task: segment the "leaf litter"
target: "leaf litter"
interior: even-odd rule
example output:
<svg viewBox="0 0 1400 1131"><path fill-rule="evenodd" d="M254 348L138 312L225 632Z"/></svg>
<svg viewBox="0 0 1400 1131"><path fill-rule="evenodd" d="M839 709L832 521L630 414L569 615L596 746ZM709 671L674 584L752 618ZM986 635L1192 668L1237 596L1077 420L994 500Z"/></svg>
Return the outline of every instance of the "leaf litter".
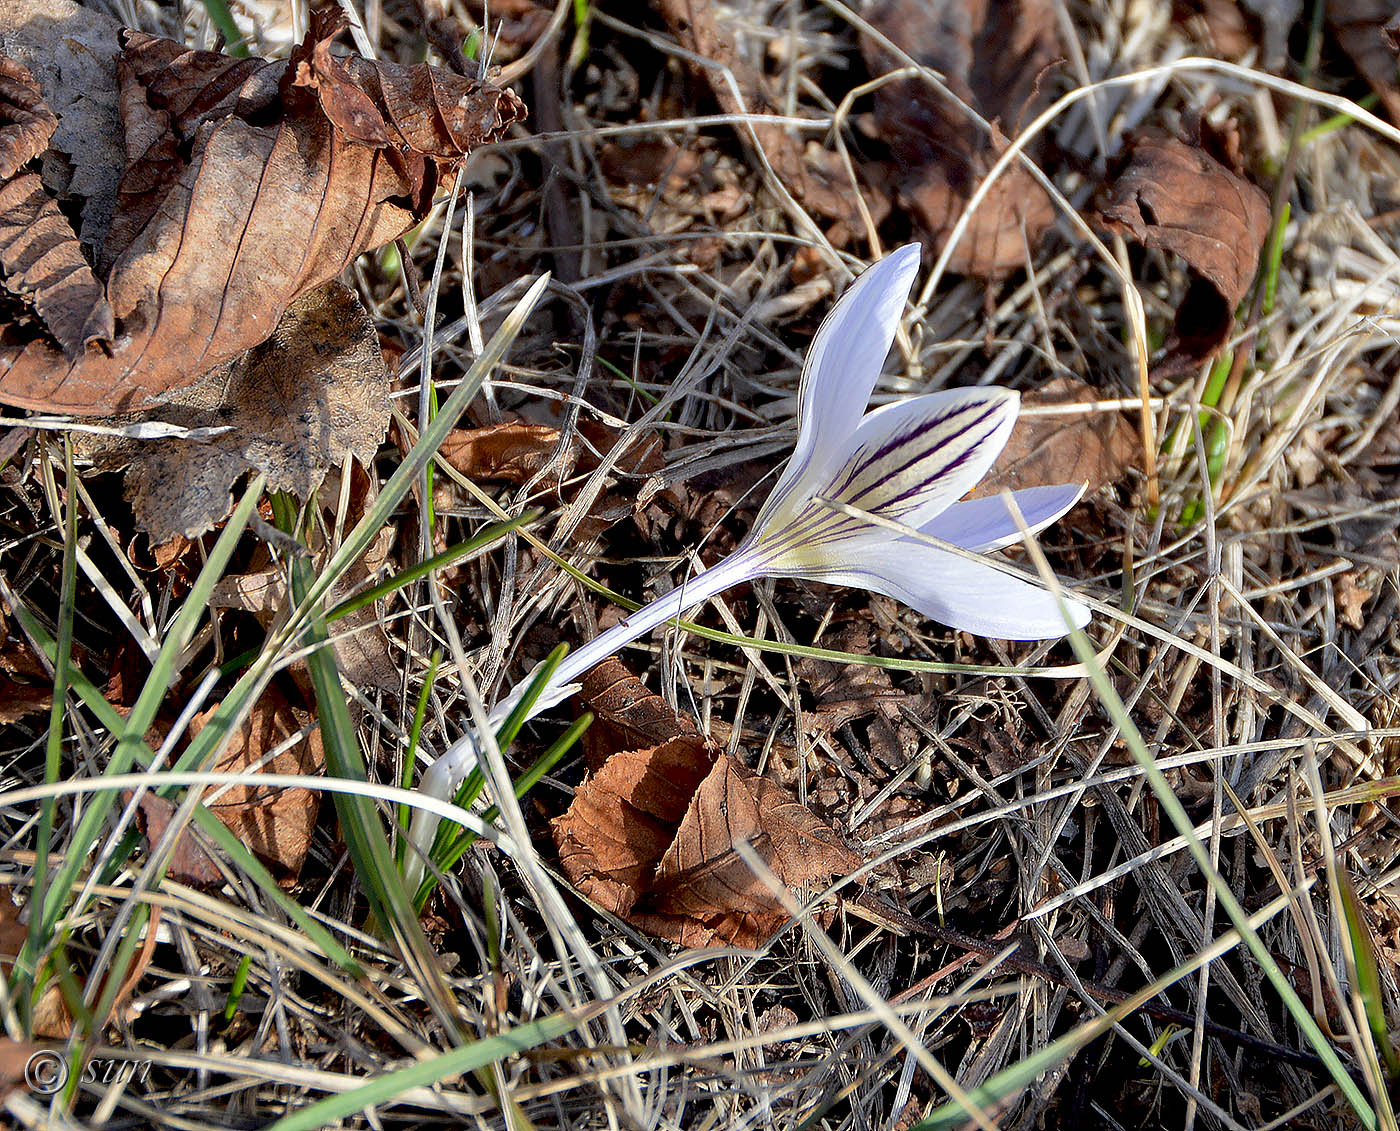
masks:
<svg viewBox="0 0 1400 1131"><path fill-rule="evenodd" d="M736 841L746 842L789 889L818 888L859 866L863 859L832 829L779 785L755 773L701 735L695 725L648 691L616 660L606 661L587 675L579 697L594 710L608 738L594 732L587 746L591 769L566 812L551 824L563 869L581 893L643 931L692 947L721 942L748 947L759 946L790 918L777 896L734 850Z"/></svg>
<svg viewBox="0 0 1400 1131"><path fill-rule="evenodd" d="M627 1073L627 1040L644 1040L667 1065L666 1100L790 1127L815 1115L840 1128L923 1116L947 1097L923 1072L891 1070L907 1048L861 1014L870 1003L852 972L917 1019L923 1050L972 1088L1082 1023L1095 978L1128 991L1199 951L1213 924L1196 870L1178 864L1159 807L1131 775L1116 729L1082 681L869 669L690 638L647 673L692 693L707 730L734 751L736 772L713 775L721 754L685 733L599 735L591 773L617 790L583 795L614 833L635 787L673 823L619 831L619 871L594 873L608 897L642 910L673 900L654 927L663 937L756 938L773 922L723 856L713 870L675 850L683 893L656 880L691 805L667 791L696 779L741 812L759 787L736 781L739 762L893 863L887 898L914 919L969 931L994 951L917 940L845 917L828 925L845 958L829 965L786 933L768 953L736 963L687 954L683 968L573 907L585 947L563 954L564 967L634 980L625 1029L587 1034L609 1070L596 1079L570 1048L501 1062L523 1111L545 1124L563 1095L581 1124L628 1105L596 1094ZM891 400L953 384L1006 383L1075 411L1021 420L1040 428L1002 463L1009 487L1082 478L1100 486L1098 500L1045 542L1059 573L1170 633L1122 627L1108 670L1199 823L1212 821L1213 765L1228 767L1268 839L1236 854L1222 832L1221 870L1258 906L1272 897L1263 862L1322 873L1325 835L1378 880L1366 893L1390 981L1399 930L1386 877L1392 739L1361 750L1322 724L1290 730L1289 710L1313 710L1316 680L1380 723L1394 718L1393 464L1355 439L1395 413L1387 343L1394 233L1385 224L1395 155L1358 127L1329 128L1305 151L1273 320L1261 328L1258 368L1229 416L1241 459L1265 452L1255 487L1218 503L1217 558L1201 528L1140 506L1134 420L1075 407L1132 394L1119 285L1062 223L1026 240L1015 212L968 243L973 280L935 291L876 394ZM892 122L862 93L843 118L839 100L884 67L864 64L863 28L831 6L762 4L689 6L725 34L745 105L775 122L696 124L688 116L720 107L721 68L693 63L671 10L592 12L591 47L530 14L506 58L524 58L535 35L563 70L531 77L531 99L557 99L568 142L516 136L476 198L476 284L485 294L561 254L575 254L601 357L631 380L580 383L563 334L533 327L476 423L490 428L462 459L504 509L548 501L571 531L599 496L551 495L586 459L571 426L535 433L537 392L664 438L646 481L681 500L673 510L630 498L627 476L606 503L610 523L550 546L620 592L664 591L685 575L677 556L701 543L706 561L744 535L791 421L798 356L847 274L877 254L853 194L866 198L882 246L946 232L966 194L920 218L917 194L964 175L897 166ZM1087 1125L1101 1106L1142 1125L1263 1125L1304 1107L1319 1126L1347 1121L1308 1066L1222 1038L1208 1027L1225 1015L1295 1053L1301 1044L1245 957L1229 952L1170 992L1208 1023L1197 1057L1188 1016L1145 1071L1142 1052L1162 1031L1140 1013L996 1115L1007 1124ZM466 899L433 904L464 991L492 1002L491 1033L557 1009L589 1008L616 989L561 989L560 953L501 855L482 849L457 871ZM941 634L891 600L786 580L730 593L704 623L880 658L1062 665L1065 652ZM536 550L515 549L462 567L444 591L483 689L509 682L556 641L589 639L596 613ZM1094 98L1108 149L1102 151L1082 101L1037 138L1036 160L1072 202L1090 201L1106 160L1152 126L1180 140L1204 86L1185 69L1175 81L1104 88ZM1200 22L1150 4L1067 8L1054 58L1081 46L1090 78L1118 76L1200 48ZM1247 223L1225 241L1233 268L1201 267L1142 220L1147 250L1129 261L1153 334L1169 328L1199 284L1217 325L1252 274ZM379 1069L400 1029L302 981L282 997L277 1057L312 1064L329 1005ZM372 682L362 726L374 752L398 751L434 625L407 603L385 639L409 697ZM1280 153L1273 116L1292 112L1240 71L1215 91L1240 125L1238 158L1211 157L1235 176L1267 186ZM239 650L284 601L270 559L240 554L233 579L246 588L199 663ZM1343 1010L1326 950L1281 917L1267 925L1278 959L1304 992ZM301 899L354 932L364 913L324 850L304 862ZM39 604L57 558L43 537L6 544L5 574ZM445 664L429 694L423 745L438 750L461 731L455 666ZM249 943L199 935L187 975L219 996ZM395 283L352 267L380 325L406 341L417 331ZM1163 424L1196 415L1202 372L1155 370ZM450 545L483 514L440 476L434 545ZM184 591L158 571L130 581L87 543L135 610L151 595L159 616ZM540 844L574 770L559 769L526 802ZM1045 952L1053 969L1021 969L1010 998L988 977L1009 947ZM1002 142L965 122L953 169L984 169ZM1157 220L1182 183L1147 169L1129 189ZM53 151L42 173L95 265L87 205L51 187ZM574 235L560 239L542 203L549 185L573 202ZM1027 120L1024 106L995 104L969 85L1006 139ZM1313 799L1299 783L1317 765L1331 829L1308 826ZM1072 61L1037 72L1042 96L1081 83ZM1320 883L1306 895L1325 941L1339 926ZM490 1103L449 1081L428 1101L444 1119L452 1103ZM510 926L494 936L474 895L498 891ZM3 488L45 514L38 479L24 470ZM1324 54L1324 90L1359 86L1341 57ZM714 1045L762 1040L762 1069ZM401 970L365 946L380 985L403 985ZM1243 191L1212 171L1180 192ZM1290 653L1250 629L1244 605L1274 626ZM506 757L528 759L545 738L527 731ZM389 19L368 30L381 49L403 30ZM280 994L286 981L257 958L252 971ZM375 561L413 563L403 538ZM82 610L107 626L85 575ZM950 87L980 72L949 57ZM281 1085L239 1082L254 1104ZM449 340L436 361L450 375L461 359ZM707 808L690 826L709 837L719 810ZM188 1022L193 1002L161 1004L148 1004ZM323 110L358 131L354 104ZM49 333L30 304L24 332ZM10 53L41 79L43 62ZM964 974L988 992L968 1001ZM949 15L974 27L978 7ZM371 772L398 780L384 756ZM324 819L313 836L335 848ZM415 251L429 263L436 233Z"/></svg>
<svg viewBox="0 0 1400 1131"><path fill-rule="evenodd" d="M344 25L343 16L321 13L288 60L235 59L133 31L125 32L117 69L127 161L113 217L97 261L107 267L104 295L89 293L92 310L65 312L69 320L98 319L100 302L108 304L120 330L105 343L65 357L53 332L19 331L0 341L0 400L23 407L83 413L107 413L154 404L269 337L294 301L336 276L361 253L381 246L410 229L426 212L439 183L471 149L498 138L524 111L512 93L429 68L337 59L328 46ZM17 104L6 123L32 141L34 108ZM37 309L48 292L29 296Z"/></svg>

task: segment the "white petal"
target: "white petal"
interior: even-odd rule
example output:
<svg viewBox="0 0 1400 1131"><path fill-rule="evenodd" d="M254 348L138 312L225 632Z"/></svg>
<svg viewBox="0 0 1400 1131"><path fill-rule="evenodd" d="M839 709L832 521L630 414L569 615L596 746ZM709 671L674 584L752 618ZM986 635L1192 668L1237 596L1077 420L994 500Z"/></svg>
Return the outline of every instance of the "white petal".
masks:
<svg viewBox="0 0 1400 1131"><path fill-rule="evenodd" d="M825 565L773 572L834 584L863 588L890 596L938 622L979 635L1007 640L1036 640L1062 637L1069 631L1055 599L1048 591L982 564L905 539L879 540L872 537L833 556ZM1065 601L1077 628L1089 623L1089 609L1076 601Z"/></svg>
<svg viewBox="0 0 1400 1131"><path fill-rule="evenodd" d="M799 388L798 415L799 433L791 459L760 513L757 524L762 526L800 482L827 480L827 469L840 465L882 370L921 261L921 246L911 244L901 247L863 272L840 298L819 327L808 352Z"/></svg>
<svg viewBox="0 0 1400 1131"><path fill-rule="evenodd" d="M977 552L995 549L1020 541L1020 530L1001 496L994 495L953 504L920 527L922 532ZM1029 487L1011 493L1026 525L1033 534L1056 521L1075 505L1084 494L1085 484Z"/></svg>
<svg viewBox="0 0 1400 1131"><path fill-rule="evenodd" d="M995 387L948 390L898 401L868 414L857 429L852 450L844 463L817 492L914 527L920 527L969 491L983 477L1001 451L1015 423L1020 397L1013 391ZM870 527L858 519L830 512L819 519L797 523L793 531L807 545L864 536Z"/></svg>

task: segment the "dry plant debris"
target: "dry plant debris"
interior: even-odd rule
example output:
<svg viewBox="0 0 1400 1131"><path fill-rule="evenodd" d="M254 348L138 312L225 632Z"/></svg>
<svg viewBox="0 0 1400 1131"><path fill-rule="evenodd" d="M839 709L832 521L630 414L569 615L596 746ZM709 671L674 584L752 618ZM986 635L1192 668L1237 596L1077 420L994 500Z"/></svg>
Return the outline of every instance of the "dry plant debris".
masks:
<svg viewBox="0 0 1400 1131"><path fill-rule="evenodd" d="M988 3L984 0L883 0L869 12L869 23L880 36L865 35L861 46L873 74L895 72L904 62L888 45L944 76L938 87L918 76L888 82L876 91L874 118L893 155L891 175L900 203L925 232L935 253L940 252L979 185L1020 122L1034 117L1040 106L1039 87L1044 72L1061 56L1052 4L1045 0ZM1024 266L1056 215L1050 197L1029 171L1018 162L996 181L949 259L950 271L993 278ZM991 125L990 132L973 119L978 113Z"/></svg>
<svg viewBox="0 0 1400 1131"><path fill-rule="evenodd" d="M839 835L780 786L760 776L701 736L695 726L651 693L615 659L591 671L579 693L606 730L606 741L594 733L588 747L592 770L576 792L568 811L551 825L565 873L583 894L640 929L690 947L722 942L743 946L759 946L790 918L777 897L734 850L734 843L744 840L788 888L818 887L860 865L862 857L845 845Z"/></svg>
<svg viewBox="0 0 1400 1131"><path fill-rule="evenodd" d="M356 257L401 235L425 213L441 180L473 149L500 136L525 111L513 93L432 69L336 58L329 45L345 24L343 16L321 13L288 60L236 59L129 30L116 66L127 160L113 217L97 261L105 268L105 291L84 277L71 281L77 262L59 278L27 278L26 243L0 259L7 281L44 319L43 329L13 319L0 343L0 401L24 407L94 414L141 408L158 401L270 337L287 307L343 270ZM16 167L36 146L34 94L13 69L7 123L19 136L2 151ZM66 227L56 209L46 212L29 173L14 190L18 221L36 219L47 229Z"/></svg>
<svg viewBox="0 0 1400 1131"><path fill-rule="evenodd" d="M832 303L864 265L902 242L943 240L1006 139L1018 138L1072 209L1093 220L1120 182L1129 257L1110 267L1070 213L1053 222L1014 163L973 218L949 275L914 300L873 404L965 386L1005 385L1067 414L1025 417L984 490L1087 479L1094 494L1039 540L1058 575L1099 604L1089 631L1109 677L1231 890L1254 912L1290 892L1290 908L1260 924L1264 943L1361 1090L1378 1107L1348 1024L1361 1026L1328 868L1353 876L1391 1034L1400 997L1397 776L1400 759L1399 147L1331 99L1394 86L1381 9L1330 3L1318 42L1295 2L839 5L813 0L670 0L585 7L507 0L478 39L532 114L503 144L462 163L473 206L470 251L436 211L405 243L410 279L444 255L431 373L440 395L461 377L528 275L571 264L441 453L430 498L409 496L330 602L471 537L501 512L542 511L522 535L329 626L372 781L401 782L419 693L427 696L417 755L439 753L462 734L468 675L490 705L560 641L576 649L628 614L583 589L550 555L639 602L670 592L743 542L791 444L801 358ZM224 851L199 891L193 864L152 892L137 888L143 852L95 863L93 897L48 952L92 994L135 977L129 1001L81 1035L53 988L11 996L17 1025L154 1060L157 1082L79 1094L70 1112L43 1112L18 1088L3 1099L6 1121L153 1126L256 1124L480 1039L590 1018L539 1050L502 1057L490 1076L534 1126L913 1128L949 1099L930 1062L967 1090L994 1086L1112 1002L1202 955L1229 927L1100 699L1066 646L989 641L943 631L892 598L788 578L737 586L692 616L744 645L659 626L625 655L640 680L597 693L595 731L506 814L534 852L478 842L429 902L425 921L463 1016L452 1033L374 922L330 806L252 790L246 800L283 886L264 889ZM383 370L362 332L345 388L295 368L186 412L163 388L143 419L237 428L123 477L94 466L88 440L68 481L64 435L42 421L0 436L0 568L7 632L0 654L6 793L46 780L52 671L20 629L23 610L53 635L66 553L76 564L73 664L120 709L134 702L217 537L180 535L145 552L138 526L205 468L283 465L296 493L351 448L369 464L329 475L304 503L317 571L422 430L411 361L389 396L403 426L382 444ZM983 1113L1000 1127L1351 1128L1364 1123L1325 1075L1253 956L1235 946ZM54 207L0 238L5 346L36 340L99 363L90 296L59 313L34 253L80 254L111 305L105 237L113 211L137 220L198 148L146 140L148 180L125 178L113 22L64 0L0 0L0 52L32 75L58 126L8 183L37 176ZM256 63L183 52L217 43L203 7L90 0L122 12L191 68L277 86L323 136L378 155L363 64L306 37L283 0L230 0ZM251 533L241 541L165 691L160 720L219 701L249 655L272 661L284 700L241 746L250 759L306 721L301 644L264 654L289 603L282 548ZM1168 337L1201 292L1216 331L1257 275L1256 192L1290 202L1272 311L1229 330L1241 371L1223 390ZM411 72L433 42L445 67L476 72L452 36L482 23L478 0L353 3L376 59ZM738 831L779 859L839 857L835 871L785 881L800 898L882 858L885 863L839 891L837 917L791 927L723 847ZM337 1118L344 1126L453 1126L516 1119L470 1074ZM386 253L337 269L389 353L415 349L422 314ZM110 764L114 744L98 707L66 693L59 784L87 785ZM13 934L36 886L37 805L0 805ZM1160 449L1143 451L1136 412L1086 406L1135 398L1137 299L1145 313ZM355 399L359 425L307 458L272 415L331 412ZM573 715L564 704L528 725L502 755L511 776L532 765ZM115 972L109 956L153 900L164 908L150 963ZM167 532L218 520L228 489L212 476L165 518ZM18 76L2 101L15 138L49 126ZM73 826L91 799L58 799L49 862L73 852ZM306 909L359 963L343 970L292 917ZM1237 150L1192 135L1199 115L1237 125ZM1040 106L1110 79L1024 138ZM683 950L670 940L759 943L750 954ZM572 858L597 904L572 898L559 861ZM932 70L877 85L905 60L880 31ZM1268 87L1262 72L1303 84L1326 105ZM1164 487L1156 509L1141 497L1147 456ZM871 1016L892 1004L913 1037ZM1226 783L1249 811L1258 839L1236 816Z"/></svg>
<svg viewBox="0 0 1400 1131"><path fill-rule="evenodd" d="M1084 381L1057 376L1023 398L1021 414L992 472L970 493L976 497L1048 483L1084 483L1089 495L1109 485L1121 482L1141 463L1141 444L1134 425L1123 413L1087 410L1077 415L1036 415L1035 408L1092 403L1099 399L1098 392Z"/></svg>

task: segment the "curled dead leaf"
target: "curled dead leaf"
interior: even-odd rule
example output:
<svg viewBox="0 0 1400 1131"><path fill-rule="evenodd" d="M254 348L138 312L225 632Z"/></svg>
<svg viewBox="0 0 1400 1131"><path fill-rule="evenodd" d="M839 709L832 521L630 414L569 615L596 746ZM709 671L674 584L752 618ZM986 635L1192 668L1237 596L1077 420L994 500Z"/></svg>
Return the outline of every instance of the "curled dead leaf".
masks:
<svg viewBox="0 0 1400 1131"><path fill-rule="evenodd" d="M1072 415L1038 415L1024 410L1040 407L1092 403L1102 398L1093 387L1075 378L1059 377L1022 397L1023 410L993 470L970 493L972 498L1056 483L1085 483L1089 494L1122 478L1141 462L1140 436L1133 421L1119 411L1102 412L1090 410Z"/></svg>
<svg viewBox="0 0 1400 1131"><path fill-rule="evenodd" d="M934 251L941 251L971 197L1005 145L1003 134L1037 107L1039 77L1061 54L1052 4L1042 0L994 4L964 0L882 0L867 16L872 27L906 54L941 74L949 92L995 124L991 135L969 120L966 111L952 98L921 78L900 79L881 86L875 93L875 122L891 149L899 199L926 234ZM1054 206L1042 186L1017 163L1004 172L980 206L949 260L950 271L992 278L1023 266L1054 219ZM898 69L905 64L880 38L863 36L862 51L875 77Z"/></svg>
<svg viewBox="0 0 1400 1131"><path fill-rule="evenodd" d="M822 885L860 865L862 857L845 845L839 834L775 783L758 776L695 732L694 723L676 714L613 661L586 677L582 696L591 703L607 736L624 740L642 735L656 741L640 749L614 749L581 784L568 811L552 824L564 871L581 892L642 930L693 947L720 941L742 946L758 946L789 919L779 900L738 855L734 844L745 840L789 889ZM602 753L595 745L590 762Z"/></svg>
<svg viewBox="0 0 1400 1131"><path fill-rule="evenodd" d="M495 139L525 112L512 93L420 65L414 68L330 55L329 43L342 27L341 16L316 16L305 40L287 61L236 60L128 30L117 74L128 159L115 214L99 262L110 267L104 286L117 325L109 350L88 346L69 359L55 334L18 321L0 329L0 401L50 411L97 413L134 409L157 402L267 338L291 303L336 275L358 255L390 241L419 220L439 183L471 149Z"/></svg>
<svg viewBox="0 0 1400 1131"><path fill-rule="evenodd" d="M1108 201L1099 214L1108 229L1130 236L1145 247L1168 250L1185 260L1193 280L1180 304L1166 346L1167 356L1154 372L1161 377L1193 370L1219 351L1228 337L1235 311L1253 280L1270 223L1270 205L1264 192L1245 178L1238 166L1237 138L1231 144L1228 134L1209 152L1206 143L1219 134L1182 141L1158 131L1144 131L1134 138L1127 152L1127 165L1110 188Z"/></svg>
<svg viewBox="0 0 1400 1131"><path fill-rule="evenodd" d="M178 882L200 888L210 889L220 887L224 881L223 874L210 854L187 827L178 832L168 861L167 874ZM178 807L169 799L148 791L137 801L136 822L147 843L148 851L158 845L164 837ZM122 804L129 806L135 797L134 791L126 790L121 793Z"/></svg>
<svg viewBox="0 0 1400 1131"><path fill-rule="evenodd" d="M260 859L272 865L280 880L295 881L306 859L319 807L319 792L311 790L262 787L255 784L231 787L207 807ZM324 772L325 760L319 728L297 736L311 721L309 713L298 709L275 687L270 687L255 705L246 720L231 737L222 758L210 768L213 773L255 773L259 770L275 774L314 776ZM190 735L192 740L214 715L217 705L191 720ZM270 751L293 741L268 761Z"/></svg>

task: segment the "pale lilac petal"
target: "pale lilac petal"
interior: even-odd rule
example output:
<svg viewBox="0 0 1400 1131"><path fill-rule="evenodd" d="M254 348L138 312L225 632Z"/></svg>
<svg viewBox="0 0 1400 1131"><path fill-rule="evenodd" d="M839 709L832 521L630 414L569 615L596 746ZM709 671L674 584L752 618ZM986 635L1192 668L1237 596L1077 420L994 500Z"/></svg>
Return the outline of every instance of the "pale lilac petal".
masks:
<svg viewBox="0 0 1400 1131"><path fill-rule="evenodd" d="M917 528L951 505L979 482L1000 453L1014 425L1019 405L1019 395L1010 390L991 387L948 390L895 402L868 414L856 431L853 447L842 466L816 490L821 495ZM801 523L804 540L810 543L862 535L868 526L856 518L828 513L818 522Z"/></svg>
<svg viewBox="0 0 1400 1131"><path fill-rule="evenodd" d="M906 539L879 539L872 535L859 545L849 545L820 564L772 571L778 575L797 576L830 584L862 588L889 596L942 624L987 637L1011 640L1038 640L1062 637L1069 631L1055 599L1048 591L980 563ZM1066 603L1077 628L1089 623L1089 609L1068 598Z"/></svg>
<svg viewBox="0 0 1400 1131"><path fill-rule="evenodd" d="M922 532L972 551L983 552L1019 542L1021 538L1020 530L1000 494L953 504L919 527ZM1083 483L1027 488L1011 493L1026 525L1033 534L1056 521L1073 507L1083 495L1085 488Z"/></svg>
<svg viewBox="0 0 1400 1131"><path fill-rule="evenodd" d="M838 300L817 331L806 358L798 396L798 435L792 456L757 520L760 526L776 513L798 484L825 479L830 470L841 463L882 370L921 261L920 244L902 246L864 271Z"/></svg>

